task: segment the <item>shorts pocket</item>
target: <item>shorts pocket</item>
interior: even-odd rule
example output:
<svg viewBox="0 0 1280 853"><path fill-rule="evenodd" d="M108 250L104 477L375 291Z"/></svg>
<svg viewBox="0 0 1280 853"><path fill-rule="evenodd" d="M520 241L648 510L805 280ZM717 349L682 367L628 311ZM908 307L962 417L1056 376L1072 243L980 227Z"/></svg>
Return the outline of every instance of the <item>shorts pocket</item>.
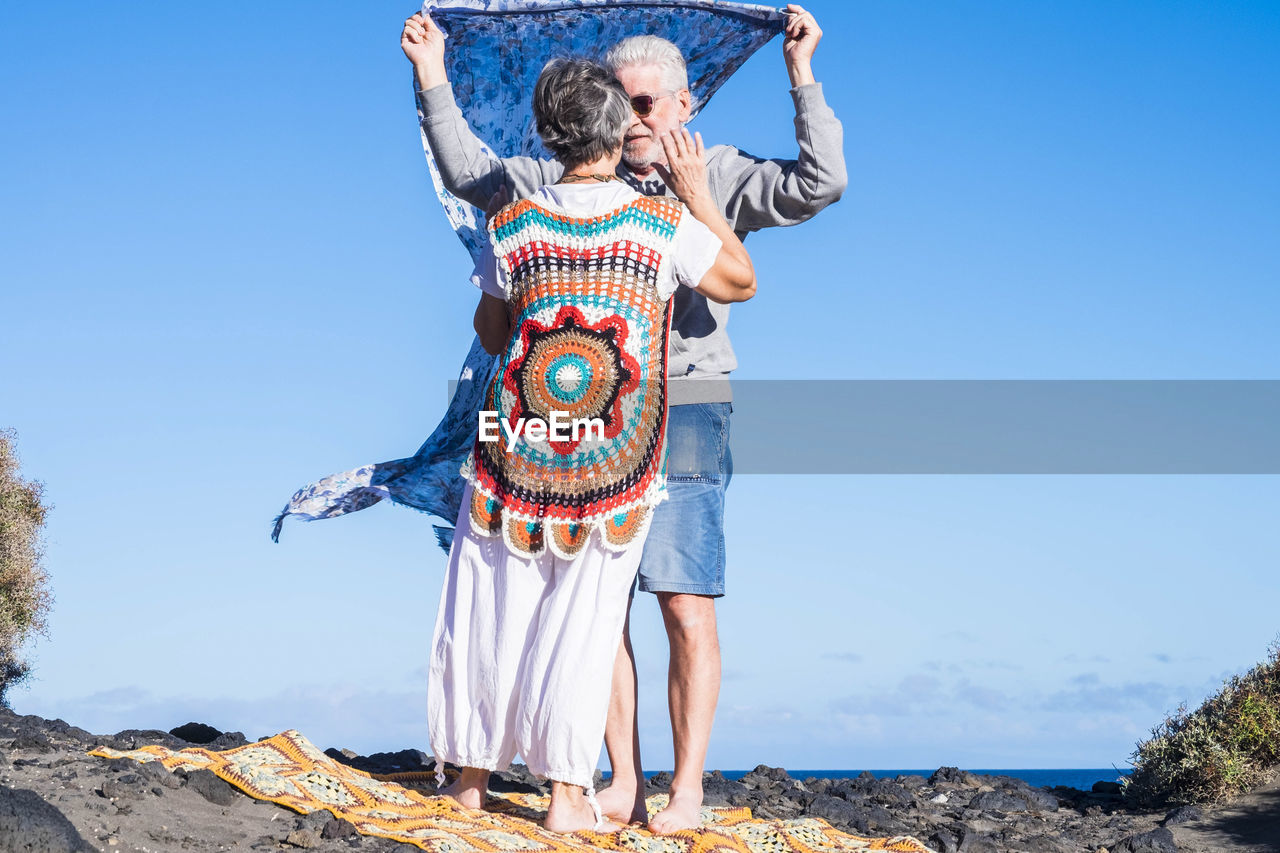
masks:
<svg viewBox="0 0 1280 853"><path fill-rule="evenodd" d="M668 444L667 471L668 480L678 482L704 482L718 484L725 480L728 443L728 404L690 404L672 407L669 411L667 437Z"/></svg>

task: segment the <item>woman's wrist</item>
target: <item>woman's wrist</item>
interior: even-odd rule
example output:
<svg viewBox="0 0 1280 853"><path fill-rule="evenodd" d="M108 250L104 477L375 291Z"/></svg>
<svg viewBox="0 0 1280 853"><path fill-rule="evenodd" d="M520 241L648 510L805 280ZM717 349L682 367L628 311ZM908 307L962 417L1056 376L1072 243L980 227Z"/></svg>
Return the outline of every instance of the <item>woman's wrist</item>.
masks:
<svg viewBox="0 0 1280 853"><path fill-rule="evenodd" d="M700 220L704 220L708 215L715 216L720 216L719 210L715 205L708 190L704 189L696 193L691 194L686 198L681 199L693 215Z"/></svg>

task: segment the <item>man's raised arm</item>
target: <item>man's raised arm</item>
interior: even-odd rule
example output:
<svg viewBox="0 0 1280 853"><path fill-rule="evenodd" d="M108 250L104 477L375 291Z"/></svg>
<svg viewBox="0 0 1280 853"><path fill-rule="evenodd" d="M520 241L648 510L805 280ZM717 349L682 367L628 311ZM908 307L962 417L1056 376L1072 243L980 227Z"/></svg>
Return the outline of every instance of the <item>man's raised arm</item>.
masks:
<svg viewBox="0 0 1280 853"><path fill-rule="evenodd" d="M505 185L516 199L528 196L541 185L555 182L562 174L562 167L556 162L523 157L499 159L487 150L471 129L455 101L444 63L445 35L429 16L418 13L406 20L400 45L414 68L419 101L424 117L422 126L446 189L466 202L481 208Z"/></svg>
<svg viewBox="0 0 1280 853"><path fill-rule="evenodd" d="M792 3L786 8L790 15L784 31L783 52L796 111L795 124L799 154L796 160L763 160L734 149L722 150L708 168L715 197L725 199L725 215L736 231L752 231L766 227L792 225L804 221L840 198L848 184L844 157L842 125L824 99L822 85L815 80L810 63L822 33L811 13Z"/></svg>

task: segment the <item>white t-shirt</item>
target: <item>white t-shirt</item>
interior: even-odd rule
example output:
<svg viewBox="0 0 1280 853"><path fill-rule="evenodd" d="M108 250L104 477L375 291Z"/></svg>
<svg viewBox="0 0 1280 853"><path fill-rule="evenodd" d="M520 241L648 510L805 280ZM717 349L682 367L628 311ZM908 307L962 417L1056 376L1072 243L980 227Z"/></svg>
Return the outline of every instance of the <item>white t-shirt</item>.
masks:
<svg viewBox="0 0 1280 853"><path fill-rule="evenodd" d="M662 263L656 288L661 299L667 300L680 285L695 288L714 264L723 242L706 226L686 210L680 221L672 241L671 263ZM547 209L577 218L592 217L615 210L642 196L622 182L611 181L604 183L580 183L547 185L540 188L531 196L531 201ZM493 251L489 251L480 258L470 279L483 291L506 301L508 283Z"/></svg>

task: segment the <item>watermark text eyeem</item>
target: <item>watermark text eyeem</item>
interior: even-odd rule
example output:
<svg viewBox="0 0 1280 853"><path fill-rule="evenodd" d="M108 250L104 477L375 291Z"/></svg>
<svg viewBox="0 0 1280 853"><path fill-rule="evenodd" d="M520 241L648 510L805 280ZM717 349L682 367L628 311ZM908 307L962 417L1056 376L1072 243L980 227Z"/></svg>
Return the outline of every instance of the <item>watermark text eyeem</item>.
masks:
<svg viewBox="0 0 1280 853"><path fill-rule="evenodd" d="M501 440L503 433L506 437L506 449L509 453L514 448L517 438L523 435L527 441L547 441L560 443L572 441L605 439L605 421L601 418L570 418L566 412L551 410L549 420L538 417L522 418L516 420L513 427L508 419L500 417L498 412L491 410L479 410L478 437L481 442L495 442Z"/></svg>

